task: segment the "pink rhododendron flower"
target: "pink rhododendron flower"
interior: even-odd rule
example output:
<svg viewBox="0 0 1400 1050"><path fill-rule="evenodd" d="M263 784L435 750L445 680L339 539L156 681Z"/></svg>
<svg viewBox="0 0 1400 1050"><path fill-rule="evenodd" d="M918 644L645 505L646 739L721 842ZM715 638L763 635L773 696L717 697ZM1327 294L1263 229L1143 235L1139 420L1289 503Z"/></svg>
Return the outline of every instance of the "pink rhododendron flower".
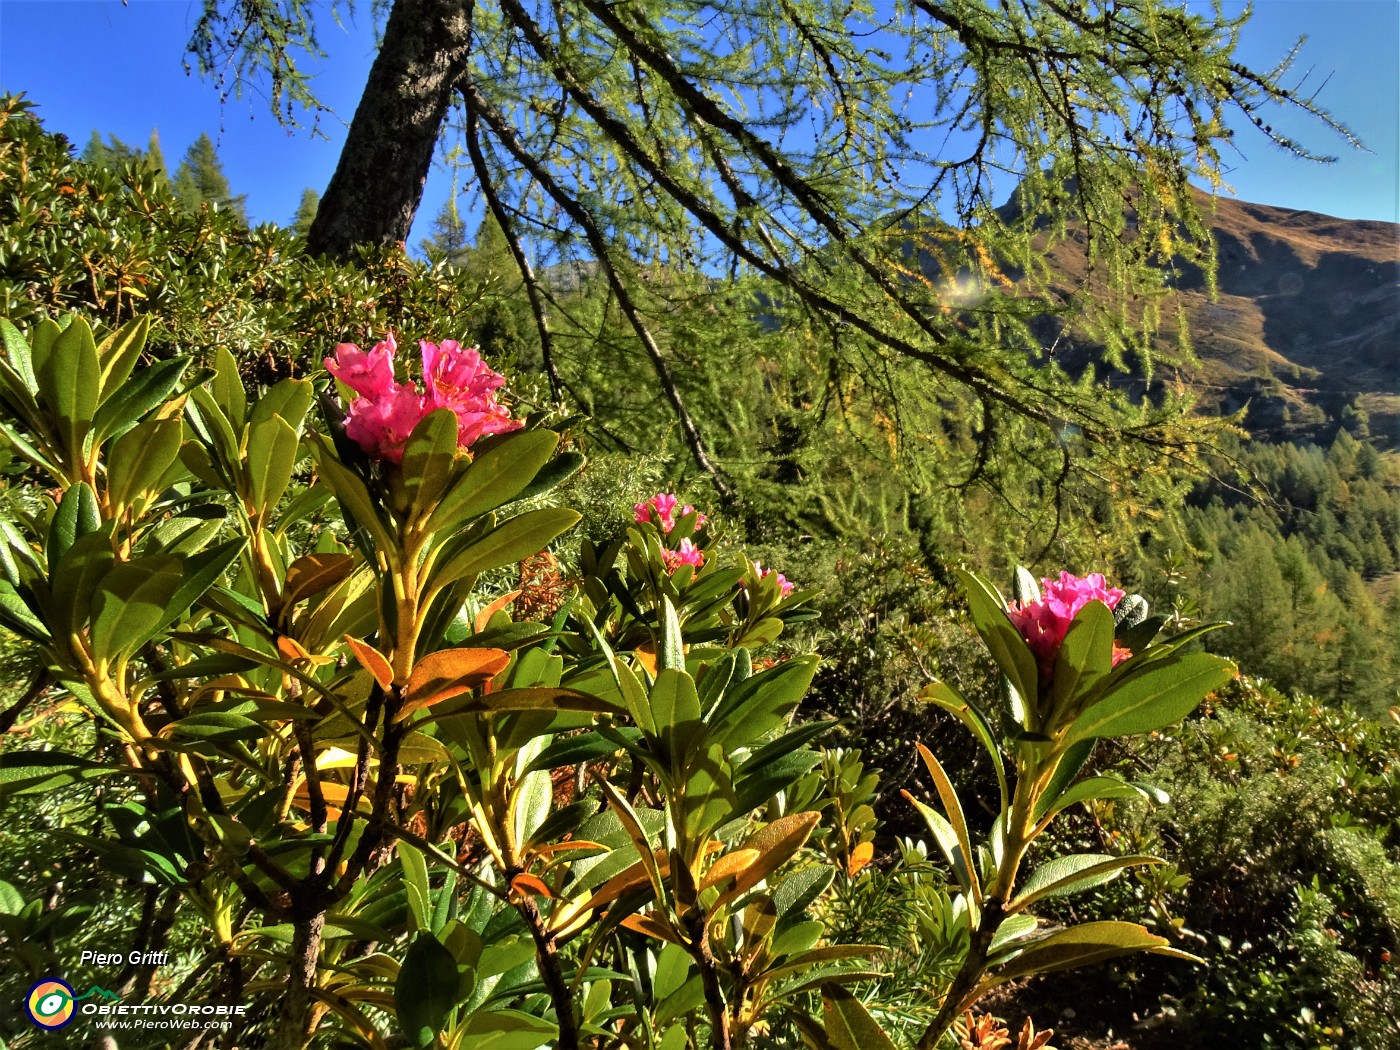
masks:
<svg viewBox="0 0 1400 1050"><path fill-rule="evenodd" d="M420 420L441 407L452 410L458 418L458 447L465 450L483 436L517 430L524 424L510 418L507 409L496 402L495 392L505 380L482 361L477 348L462 349L455 341L445 341L439 346L426 341L420 342L427 394L420 392L414 384L396 382L393 361L396 345L391 334L366 354L350 343L338 344L334 356L325 359L326 369L358 395L350 404L345 421L346 435L371 457L395 463L402 462L404 445Z"/></svg>
<svg viewBox="0 0 1400 1050"><path fill-rule="evenodd" d="M504 377L487 366L474 346L464 349L455 341L445 340L439 346L425 340L420 343L427 394L425 400L429 412L441 408L451 408L457 416L459 425L459 447L466 448L483 436L517 430L524 424L510 418L507 410L495 400L495 391L505 383Z"/></svg>
<svg viewBox="0 0 1400 1050"><path fill-rule="evenodd" d="M669 533L674 527L674 514L678 501L675 495L668 493L658 493L647 500L634 505L635 520L639 523L654 521L665 532Z"/></svg>
<svg viewBox="0 0 1400 1050"><path fill-rule="evenodd" d="M704 565L703 551L697 547L688 538L681 541L677 550L663 550L662 555L665 568L668 574L673 574L681 565L687 565L698 568Z"/></svg>
<svg viewBox="0 0 1400 1050"><path fill-rule="evenodd" d="M695 527L700 529L708 520L704 514L696 512L694 506L688 505L681 507L678 516L676 512L678 498L672 493L659 493L645 501L634 504L634 518L639 523L653 522L665 533L669 533L674 529L677 517L683 518L692 513L696 513Z"/></svg>
<svg viewBox="0 0 1400 1050"><path fill-rule="evenodd" d="M345 422L345 435L357 443L361 449L374 458L395 463L402 462L404 446L413 430L425 415L424 400L412 384L395 384L391 390L376 396L362 396L351 402Z"/></svg>
<svg viewBox="0 0 1400 1050"><path fill-rule="evenodd" d="M1125 595L1124 590L1108 587L1102 573L1092 573L1082 579L1062 570L1058 580L1042 579L1043 591L1040 601L1012 602L1009 607L1009 617L1036 657L1042 681L1049 681L1053 675L1056 656L1075 615L1091 601L1100 601L1112 610ZM1132 654L1128 650L1114 646L1113 661L1115 665Z"/></svg>
<svg viewBox="0 0 1400 1050"><path fill-rule="evenodd" d="M758 579L762 580L776 573L776 581L780 590L780 596L785 598L795 589L794 585L781 573L772 568L762 569L761 562L755 561L754 565L758 572Z"/></svg>
<svg viewBox="0 0 1400 1050"><path fill-rule="evenodd" d="M334 356L325 358L324 362L328 370L339 380L363 397L378 397L392 394L397 386L394 375L393 358L396 348L392 333L367 353L360 351L354 343L337 344Z"/></svg>

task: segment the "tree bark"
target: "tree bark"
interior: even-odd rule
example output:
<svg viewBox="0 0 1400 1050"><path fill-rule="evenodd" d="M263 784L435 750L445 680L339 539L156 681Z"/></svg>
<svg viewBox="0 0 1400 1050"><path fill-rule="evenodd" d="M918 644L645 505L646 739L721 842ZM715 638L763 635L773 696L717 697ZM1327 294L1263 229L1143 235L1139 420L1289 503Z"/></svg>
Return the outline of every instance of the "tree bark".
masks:
<svg viewBox="0 0 1400 1050"><path fill-rule="evenodd" d="M442 126L469 51L472 0L394 0L382 41L335 170L307 236L309 253L343 260L352 258L358 245L388 246L405 243L421 199Z"/></svg>

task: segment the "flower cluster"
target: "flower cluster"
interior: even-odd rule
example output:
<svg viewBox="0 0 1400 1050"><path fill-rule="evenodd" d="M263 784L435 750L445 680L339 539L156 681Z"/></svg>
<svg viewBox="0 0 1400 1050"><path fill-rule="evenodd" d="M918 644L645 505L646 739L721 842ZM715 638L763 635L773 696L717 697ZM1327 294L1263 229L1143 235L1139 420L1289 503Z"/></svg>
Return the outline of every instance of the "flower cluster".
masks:
<svg viewBox="0 0 1400 1050"><path fill-rule="evenodd" d="M776 573L776 582L779 588L781 597L786 598L795 589L793 584L780 572L772 568L764 569L760 562L755 561L754 565L758 573L758 579L762 580Z"/></svg>
<svg viewBox="0 0 1400 1050"><path fill-rule="evenodd" d="M647 500L634 505L634 514L636 522L641 523L653 522L665 533L669 533L674 529L677 516L682 518L694 512L696 516L695 526L697 530L706 523L707 517L702 513L696 512L692 505L681 506L679 515L676 514L678 499L673 493L658 493Z"/></svg>
<svg viewBox="0 0 1400 1050"><path fill-rule="evenodd" d="M1042 681L1048 682L1052 677L1057 654L1075 616L1091 601L1100 601L1112 610L1126 594L1122 589L1108 587L1102 573L1092 573L1082 579L1062 570L1058 580L1042 579L1043 593L1041 600L1010 603L1009 614L1014 625L1036 657ZM1112 656L1115 665L1131 655L1128 650L1116 647Z"/></svg>
<svg viewBox="0 0 1400 1050"><path fill-rule="evenodd" d="M524 424L510 418L507 409L496 401L494 392L504 384L504 378L484 363L476 347L462 348L456 341L444 340L441 345L420 341L425 390L421 393L414 383L398 383L394 371L395 342L391 334L366 353L350 342L337 345L334 356L325 359L326 369L358 395L350 404L345 421L345 434L372 457L395 463L402 462L404 445L418 423L432 412L446 407L456 414L458 422L458 447L465 450L483 436L517 430Z"/></svg>
<svg viewBox="0 0 1400 1050"><path fill-rule="evenodd" d="M702 550L694 545L689 538L682 540L676 550L663 549L662 554L663 562L667 573L673 575L681 565L688 565L698 569L704 564L704 555Z"/></svg>

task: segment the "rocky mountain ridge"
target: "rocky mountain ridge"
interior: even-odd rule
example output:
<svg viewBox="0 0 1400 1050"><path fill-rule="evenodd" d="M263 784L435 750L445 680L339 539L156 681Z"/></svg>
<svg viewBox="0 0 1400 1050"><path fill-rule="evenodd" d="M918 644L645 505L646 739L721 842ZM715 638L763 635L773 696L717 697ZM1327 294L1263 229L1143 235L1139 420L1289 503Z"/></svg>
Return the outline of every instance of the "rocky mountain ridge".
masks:
<svg viewBox="0 0 1400 1050"><path fill-rule="evenodd" d="M1179 376L1198 391L1207 407L1230 412L1247 405L1246 427L1262 436L1300 440L1323 435L1346 416L1354 427L1363 417L1372 435L1388 446L1400 448L1400 223L1345 219L1220 197L1208 201L1203 193L1200 202L1218 246L1217 296L1211 295L1201 270L1188 265L1179 268L1173 301L1163 308L1164 325L1157 339L1165 350L1177 346L1176 303L1181 303L1199 364L1184 369ZM1072 238L1050 248L1060 272L1073 275L1081 248Z"/></svg>

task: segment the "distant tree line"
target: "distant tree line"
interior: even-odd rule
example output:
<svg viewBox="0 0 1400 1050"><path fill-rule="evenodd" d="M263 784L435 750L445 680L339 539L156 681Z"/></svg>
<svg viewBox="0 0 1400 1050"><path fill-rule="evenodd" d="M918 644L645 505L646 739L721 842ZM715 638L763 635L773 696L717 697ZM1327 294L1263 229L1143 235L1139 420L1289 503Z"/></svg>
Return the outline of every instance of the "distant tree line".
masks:
<svg viewBox="0 0 1400 1050"><path fill-rule="evenodd" d="M234 194L215 143L207 133L201 133L188 148L172 176L164 157L158 131L153 129L145 149L131 145L110 134L105 137L95 129L79 156L83 161L114 171L127 164L143 166L168 185L180 206L189 213L197 213L206 203L230 212L246 225L249 221L247 210L247 194ZM304 237L313 223L320 197L314 189L306 188L297 208L287 225L295 232Z"/></svg>
<svg viewBox="0 0 1400 1050"><path fill-rule="evenodd" d="M1213 481L1199 485L1183 517L1194 567L1186 576L1205 583L1194 586L1204 619L1229 619L1234 627L1218 633L1212 644L1236 658L1247 673L1265 676L1282 689L1348 705L1373 716L1400 700L1400 507L1400 459L1341 428L1330 446L1253 441L1234 450L1242 471L1264 495L1262 499ZM1168 552L1162 542L1148 544L1148 557L1156 566L1143 576L1163 580L1162 566L1176 563L1181 551Z"/></svg>

